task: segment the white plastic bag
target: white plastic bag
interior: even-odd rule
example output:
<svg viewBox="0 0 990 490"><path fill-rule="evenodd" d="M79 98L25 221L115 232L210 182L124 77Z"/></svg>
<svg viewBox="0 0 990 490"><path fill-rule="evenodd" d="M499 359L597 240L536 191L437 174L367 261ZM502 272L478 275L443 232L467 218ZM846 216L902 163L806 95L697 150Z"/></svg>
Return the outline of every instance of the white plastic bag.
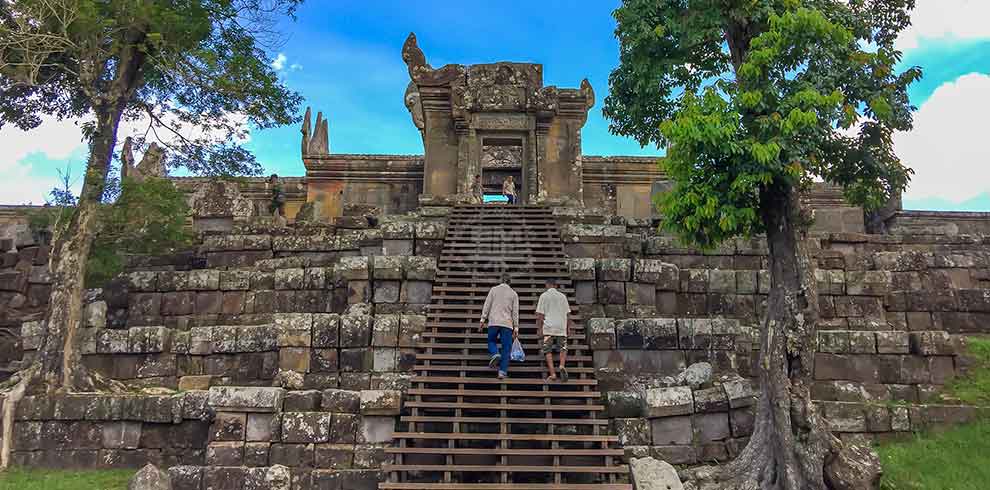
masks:
<svg viewBox="0 0 990 490"><path fill-rule="evenodd" d="M513 342L510 357L511 361L519 362L523 362L525 359L525 354L521 344L517 337Z"/></svg>

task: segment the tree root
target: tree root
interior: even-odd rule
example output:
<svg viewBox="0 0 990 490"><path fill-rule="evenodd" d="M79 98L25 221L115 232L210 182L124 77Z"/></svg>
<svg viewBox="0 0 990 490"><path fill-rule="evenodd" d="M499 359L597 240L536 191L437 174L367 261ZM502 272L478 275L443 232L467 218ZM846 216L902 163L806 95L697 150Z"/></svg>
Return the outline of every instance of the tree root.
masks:
<svg viewBox="0 0 990 490"><path fill-rule="evenodd" d="M775 471L777 467L771 450L758 450L759 443L755 447L751 442L739 457L725 465L717 466L702 466L683 470L680 474L685 490L791 490L795 489L787 481L793 482L793 478L779 478ZM824 480L817 488L832 490L876 490L879 486L882 470L878 456L868 444L841 441L835 437L830 435L832 450L825 455L821 463ZM802 488L811 490L817 487L804 483Z"/></svg>
<svg viewBox="0 0 990 490"><path fill-rule="evenodd" d="M126 385L80 366L73 370L73 387L59 386L60 378L50 373L42 375L42 363L37 361L14 374L6 381L0 385L0 394L3 398L2 437L2 445L0 445L0 470L8 468L13 441L13 432L17 403L26 395L62 395L70 393L122 393L127 391Z"/></svg>

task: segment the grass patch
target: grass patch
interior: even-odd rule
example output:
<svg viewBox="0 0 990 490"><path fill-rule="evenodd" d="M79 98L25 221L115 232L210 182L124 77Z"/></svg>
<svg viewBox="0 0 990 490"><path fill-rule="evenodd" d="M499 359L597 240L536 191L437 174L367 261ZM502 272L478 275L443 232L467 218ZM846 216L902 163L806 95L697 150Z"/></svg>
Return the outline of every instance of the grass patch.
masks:
<svg viewBox="0 0 990 490"><path fill-rule="evenodd" d="M964 377L957 378L948 384L943 392L939 397L940 401L951 403L960 403L981 406L990 406L990 339L979 337L968 337L967 342L967 351L965 355L970 358L973 364Z"/></svg>
<svg viewBox="0 0 990 490"><path fill-rule="evenodd" d="M126 490L128 480L135 474L135 470L77 470L79 471L17 468L12 468L0 473L0 490Z"/></svg>
<svg viewBox="0 0 990 490"><path fill-rule="evenodd" d="M881 490L986 490L990 481L990 421L984 420L936 434L920 435L909 441L882 445L878 449L885 473L881 484Z"/></svg>

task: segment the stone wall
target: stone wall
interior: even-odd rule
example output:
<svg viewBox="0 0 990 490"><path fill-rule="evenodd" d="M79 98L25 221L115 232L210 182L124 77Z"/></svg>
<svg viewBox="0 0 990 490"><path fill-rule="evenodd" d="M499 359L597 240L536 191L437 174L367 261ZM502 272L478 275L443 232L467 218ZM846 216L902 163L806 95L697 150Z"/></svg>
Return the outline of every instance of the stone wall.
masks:
<svg viewBox="0 0 990 490"><path fill-rule="evenodd" d="M886 225L891 232L902 234L929 234L952 235L990 235L990 213L984 212L955 212L911 210L899 210L888 219Z"/></svg>
<svg viewBox="0 0 990 490"><path fill-rule="evenodd" d="M374 316L363 314L292 313L275 315L273 324L230 326L198 326L183 330L162 327L132 327L128 329L84 328L80 332L83 363L111 378L126 382L133 387L162 387L182 390L207 388L220 385L266 386L275 383L296 387L342 387L348 389L364 389L406 386L408 373L415 361L414 345L425 323L425 317L416 315L381 314ZM30 322L24 325L25 356L30 359L41 340L40 323ZM286 378L285 370L298 379Z"/></svg>
<svg viewBox="0 0 990 490"><path fill-rule="evenodd" d="M270 466L281 465L291 468L292 488L312 488L373 490L382 479L381 466L389 461L384 449L391 440L392 427L401 405L401 392L385 390L354 391L334 389L315 391L287 391L280 388L216 387L206 390L194 390L172 395L76 395L56 397L26 397L18 404L13 432L12 462L17 466L65 468L136 468L149 462L169 469L175 490L236 489L266 489L265 476Z"/></svg>

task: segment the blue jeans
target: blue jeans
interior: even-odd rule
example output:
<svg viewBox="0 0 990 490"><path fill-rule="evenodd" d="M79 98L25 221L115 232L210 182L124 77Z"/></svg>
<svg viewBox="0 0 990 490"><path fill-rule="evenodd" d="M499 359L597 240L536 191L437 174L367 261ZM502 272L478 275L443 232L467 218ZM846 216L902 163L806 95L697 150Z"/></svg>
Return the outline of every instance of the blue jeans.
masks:
<svg viewBox="0 0 990 490"><path fill-rule="evenodd" d="M499 367L499 371L507 374L509 365L511 352L513 341L513 331L511 328L499 326L488 326L488 346L489 354L493 356L498 352L501 356ZM496 339L500 337L501 349L500 353Z"/></svg>

